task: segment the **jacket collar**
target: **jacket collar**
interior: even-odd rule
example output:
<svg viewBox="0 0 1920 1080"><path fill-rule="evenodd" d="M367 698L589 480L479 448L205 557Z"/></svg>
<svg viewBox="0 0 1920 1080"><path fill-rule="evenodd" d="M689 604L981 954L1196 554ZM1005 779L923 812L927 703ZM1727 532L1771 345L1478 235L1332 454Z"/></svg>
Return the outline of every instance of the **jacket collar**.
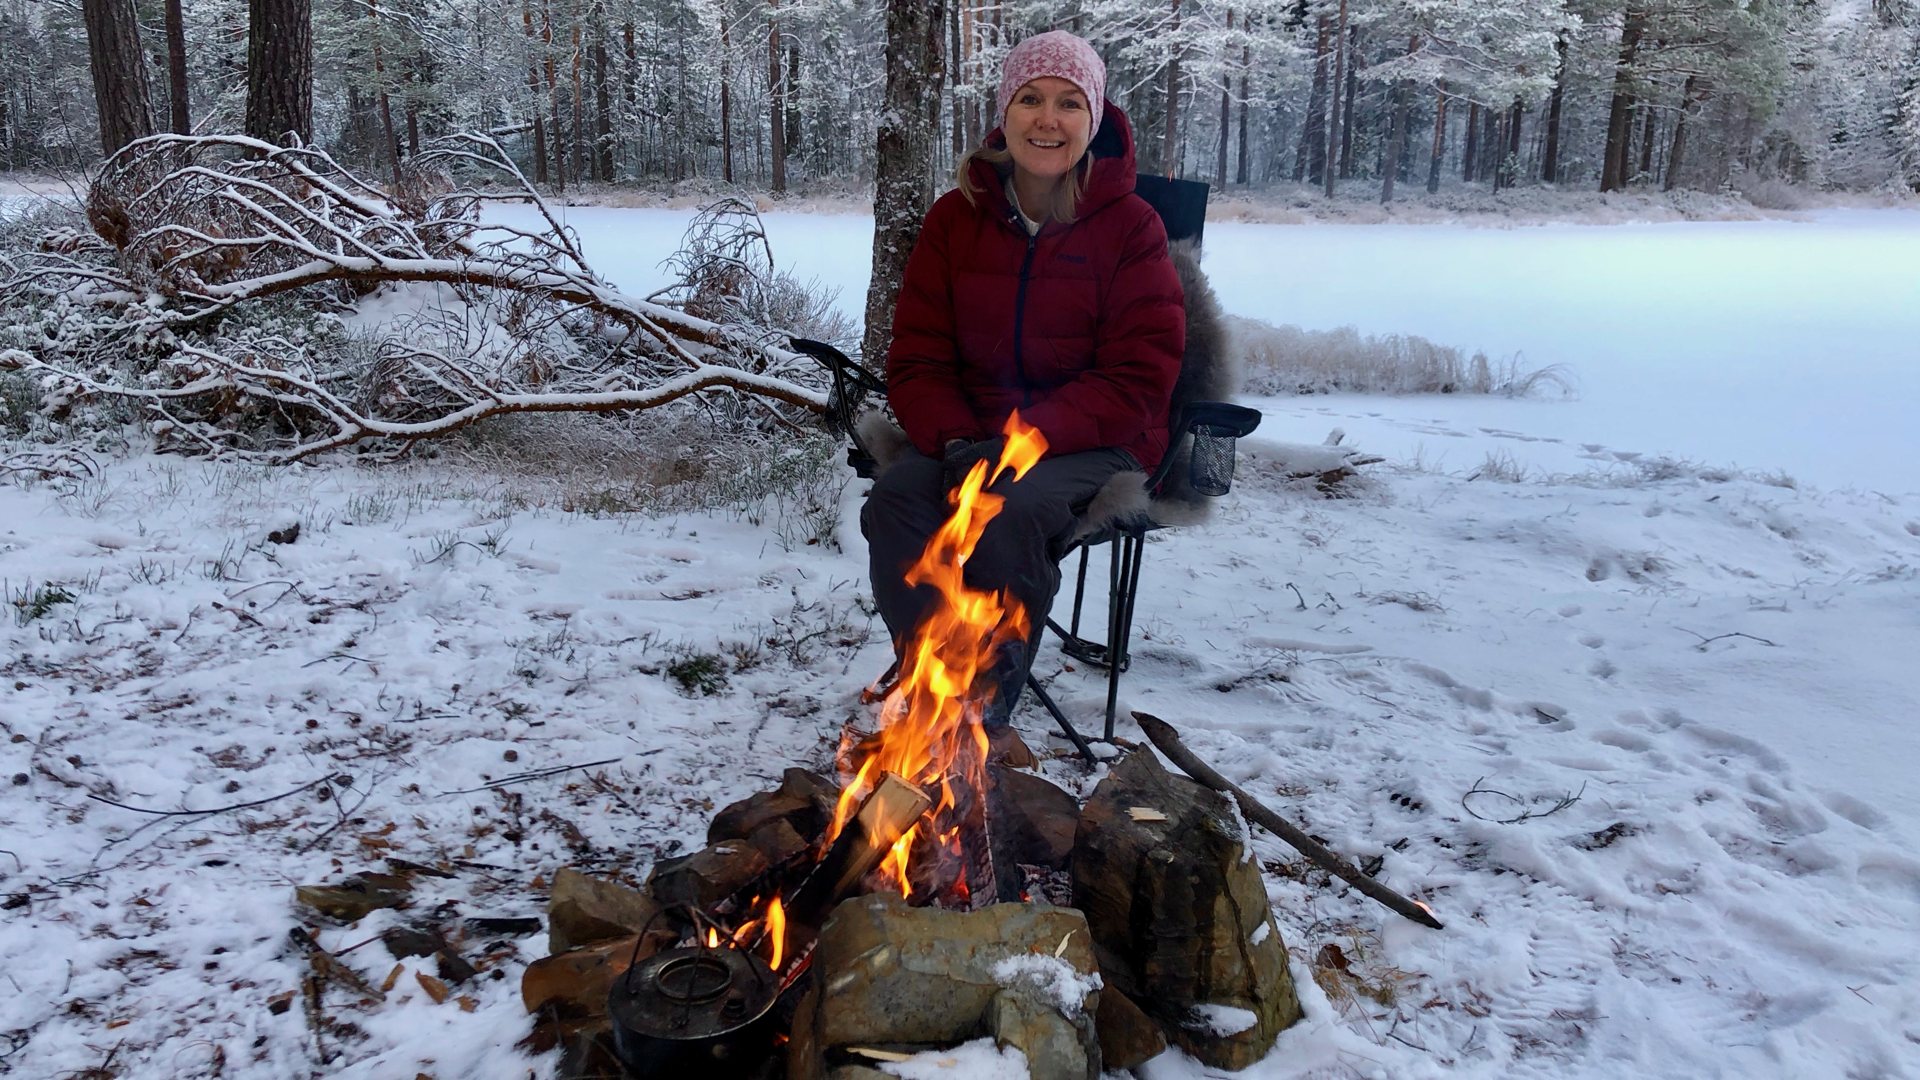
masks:
<svg viewBox="0 0 1920 1080"><path fill-rule="evenodd" d="M1092 170L1081 197L1076 219L1082 219L1133 192L1136 180L1136 158L1134 137L1126 113L1109 100L1105 104L1100 129L1087 152L1093 159ZM1014 212L1004 193L1005 176L986 161L976 160L971 164L972 178L984 204L1003 218L1011 217ZM983 140L989 148L1003 149L1007 146L1003 130L997 127ZM1056 223L1048 222L1044 231L1056 227Z"/></svg>

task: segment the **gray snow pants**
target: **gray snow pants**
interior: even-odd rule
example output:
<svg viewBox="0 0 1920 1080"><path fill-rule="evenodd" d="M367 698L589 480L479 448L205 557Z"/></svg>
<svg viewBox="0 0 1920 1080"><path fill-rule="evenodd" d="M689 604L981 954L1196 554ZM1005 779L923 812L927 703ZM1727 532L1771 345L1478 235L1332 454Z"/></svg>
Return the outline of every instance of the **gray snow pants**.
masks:
<svg viewBox="0 0 1920 1080"><path fill-rule="evenodd" d="M985 718L988 727L1005 726L1024 684L1062 576L1058 564L1072 535L1078 513L1116 473L1141 468L1129 453L1113 447L1042 459L1018 483L1006 478L989 490L1006 498L1002 511L986 528L965 570L967 585L980 590L1008 589L1027 610L1032 625L1027 642L1007 647L995 661L993 675L998 690ZM903 577L950 514L941 464L910 449L877 478L861 512L861 528L869 546L871 579L876 603L899 656L938 594L928 586L908 587Z"/></svg>

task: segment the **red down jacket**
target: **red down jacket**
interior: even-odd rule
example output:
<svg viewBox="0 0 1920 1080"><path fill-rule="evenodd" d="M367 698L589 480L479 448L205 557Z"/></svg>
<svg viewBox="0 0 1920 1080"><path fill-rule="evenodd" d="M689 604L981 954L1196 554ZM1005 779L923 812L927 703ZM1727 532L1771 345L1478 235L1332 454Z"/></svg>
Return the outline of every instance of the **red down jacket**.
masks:
<svg viewBox="0 0 1920 1080"><path fill-rule="evenodd" d="M1133 194L1136 169L1132 132L1123 111L1108 103L1092 150L1095 160L1073 224L1048 223L1031 239L1005 196L1004 179L986 162L973 163L977 207L956 190L945 194L929 211L902 281L887 359L888 394L896 416L918 451L936 458L950 439L976 440L998 434L1013 409L1046 437L1051 456L1110 446L1125 449L1150 471L1167 450L1169 401L1185 346L1184 297L1168 254L1165 228L1149 204ZM998 129L988 136L989 146L1005 146Z"/></svg>

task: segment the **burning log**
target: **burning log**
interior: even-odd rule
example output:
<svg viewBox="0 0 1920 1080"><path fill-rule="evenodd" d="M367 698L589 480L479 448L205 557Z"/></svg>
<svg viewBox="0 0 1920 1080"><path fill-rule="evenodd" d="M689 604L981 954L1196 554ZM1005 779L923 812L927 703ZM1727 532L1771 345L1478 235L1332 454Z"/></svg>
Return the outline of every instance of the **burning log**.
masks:
<svg viewBox="0 0 1920 1080"><path fill-rule="evenodd" d="M1359 891L1408 919L1434 929L1445 929L1443 925L1426 905L1408 899L1383 885L1308 836L1304 832L1233 784L1195 756L1181 741L1176 731L1164 721L1149 714L1134 711L1133 716L1154 744L1170 761L1195 780L1212 789L1234 798L1247 818L1271 831L1306 856L1310 861L1352 885Z"/></svg>
<svg viewBox="0 0 1920 1080"><path fill-rule="evenodd" d="M869 874L933 804L926 792L891 773L885 773L848 825L843 829L786 907L790 926L818 928L834 905L857 890L862 879Z"/></svg>

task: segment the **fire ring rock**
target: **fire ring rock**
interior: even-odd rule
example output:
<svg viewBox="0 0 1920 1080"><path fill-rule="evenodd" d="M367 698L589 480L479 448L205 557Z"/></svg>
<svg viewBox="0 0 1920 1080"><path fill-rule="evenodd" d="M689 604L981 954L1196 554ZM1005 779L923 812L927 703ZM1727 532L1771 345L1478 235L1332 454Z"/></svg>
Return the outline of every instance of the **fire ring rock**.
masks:
<svg viewBox="0 0 1920 1080"><path fill-rule="evenodd" d="M910 907L897 896L863 896L839 904L823 929L815 956L816 985L797 1017L788 1070L793 1080L823 1076L827 1058L851 1046L948 1047L987 1035L1026 1054L1032 1080L1097 1080L1102 1070L1094 1023L1100 984L1086 922L1078 911L1041 904L999 904L969 913Z"/></svg>
<svg viewBox="0 0 1920 1080"><path fill-rule="evenodd" d="M1156 1021L1173 1042L1209 1066L1240 1070L1267 1055L1279 1032L1301 1018L1283 943L1272 919L1263 882L1246 849L1243 827L1224 797L1188 779L1169 773L1149 751L1132 752L1101 782L1081 814L1073 858L1074 901L1088 919L1103 976Z"/></svg>

